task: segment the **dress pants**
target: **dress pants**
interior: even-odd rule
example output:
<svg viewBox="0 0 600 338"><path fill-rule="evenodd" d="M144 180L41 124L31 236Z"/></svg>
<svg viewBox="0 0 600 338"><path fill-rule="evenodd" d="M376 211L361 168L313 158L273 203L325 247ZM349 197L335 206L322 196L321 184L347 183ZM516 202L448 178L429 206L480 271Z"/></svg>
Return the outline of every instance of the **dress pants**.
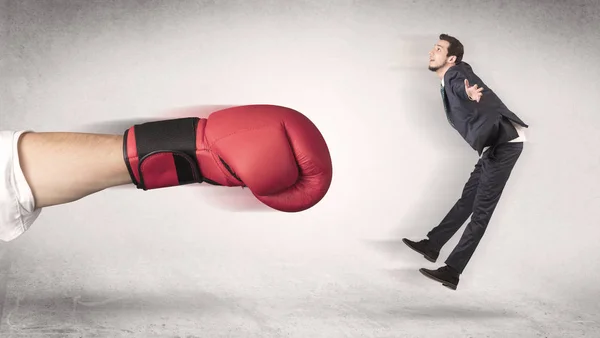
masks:
<svg viewBox="0 0 600 338"><path fill-rule="evenodd" d="M489 148L482 155L471 174L463 189L462 195L442 221L427 234L431 249L439 251L442 247L462 226L471 215L471 220L467 225L459 242L447 259L445 263L459 273L463 272L482 238L510 175L523 149L523 142L515 142L513 143L503 143Z"/></svg>

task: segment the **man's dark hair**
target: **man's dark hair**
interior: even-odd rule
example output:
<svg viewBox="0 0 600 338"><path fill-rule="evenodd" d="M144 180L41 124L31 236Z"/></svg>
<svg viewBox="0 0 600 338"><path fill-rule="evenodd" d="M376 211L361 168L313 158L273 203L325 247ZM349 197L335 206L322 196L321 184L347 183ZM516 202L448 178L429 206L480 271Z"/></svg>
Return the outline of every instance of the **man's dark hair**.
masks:
<svg viewBox="0 0 600 338"><path fill-rule="evenodd" d="M445 41L449 42L448 52L447 56L456 56L456 60L455 63L459 63L462 59L464 54L464 48L461 42L456 38L452 36L445 34L440 34L439 39Z"/></svg>

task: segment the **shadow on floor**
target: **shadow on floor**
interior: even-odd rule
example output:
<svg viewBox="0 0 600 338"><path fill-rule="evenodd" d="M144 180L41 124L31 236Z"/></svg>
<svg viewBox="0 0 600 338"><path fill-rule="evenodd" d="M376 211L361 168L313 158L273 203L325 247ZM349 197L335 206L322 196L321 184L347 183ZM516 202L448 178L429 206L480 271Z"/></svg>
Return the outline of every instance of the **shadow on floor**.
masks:
<svg viewBox="0 0 600 338"><path fill-rule="evenodd" d="M461 307L453 306L442 306L433 304L430 306L409 306L394 310L388 310L391 314L395 314L412 319L450 319L454 318L459 319L472 319L476 320L485 319L497 319L518 318L523 317L515 313L511 313L505 310L499 309L488 309L476 307L471 307L467 305Z"/></svg>

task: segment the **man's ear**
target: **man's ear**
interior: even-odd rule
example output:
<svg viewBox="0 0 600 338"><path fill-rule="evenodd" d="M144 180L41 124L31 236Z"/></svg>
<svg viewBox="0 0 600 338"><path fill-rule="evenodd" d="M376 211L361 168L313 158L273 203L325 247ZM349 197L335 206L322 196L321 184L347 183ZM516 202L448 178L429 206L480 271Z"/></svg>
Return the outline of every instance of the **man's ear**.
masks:
<svg viewBox="0 0 600 338"><path fill-rule="evenodd" d="M455 63L456 61L456 55L455 57L454 55L449 57L448 56L447 61L450 63Z"/></svg>

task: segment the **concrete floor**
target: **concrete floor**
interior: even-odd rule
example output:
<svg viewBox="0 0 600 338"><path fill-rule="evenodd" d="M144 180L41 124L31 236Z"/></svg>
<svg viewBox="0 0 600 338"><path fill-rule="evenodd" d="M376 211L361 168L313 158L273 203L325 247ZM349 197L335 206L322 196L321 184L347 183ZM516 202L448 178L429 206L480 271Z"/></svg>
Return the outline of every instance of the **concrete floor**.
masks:
<svg viewBox="0 0 600 338"><path fill-rule="evenodd" d="M318 125L329 144L334 164L334 180L327 197L312 210L297 214L274 213L259 207L247 191L195 186L144 192L129 188L111 189L70 204L46 209L25 235L0 247L0 337L328 337L473 337L542 338L600 337L600 251L598 245L600 211L598 159L600 120L594 99L600 91L598 28L600 3L592 1L346 1L340 0L256 1L167 1L0 0L0 129L121 133L134 120L165 118L165 111L188 106L222 106L258 103L282 104L302 111ZM439 79L426 69L427 53L442 32L457 36L466 46L465 58L511 109L531 125L524 150L483 239L454 292L421 276L418 267L436 267L403 246L400 237L420 238L443 217L458 196L477 157L447 123L439 95ZM442 251L440 264L457 241L460 231Z"/></svg>
<svg viewBox="0 0 600 338"><path fill-rule="evenodd" d="M352 243L344 240L309 244L308 239L302 239L282 250L272 241L245 244L237 240L221 241L219 248L207 239L181 243L178 247L156 240L150 243L155 251L145 251L143 257L123 245L107 244L105 249L92 252L85 248L89 243L73 243L68 250L49 250L33 240L21 241L19 246L5 247L2 260L3 311L0 332L2 337L326 337L594 337L600 336L600 307L587 301L578 304L568 297L563 299L550 292L533 292L528 286L514 287L508 281L516 276L479 272L466 273L457 291L450 290L423 277L417 270L421 266L433 266L396 241ZM119 258L110 258L115 249L120 251ZM303 246L313 248L307 252L302 251Z"/></svg>

